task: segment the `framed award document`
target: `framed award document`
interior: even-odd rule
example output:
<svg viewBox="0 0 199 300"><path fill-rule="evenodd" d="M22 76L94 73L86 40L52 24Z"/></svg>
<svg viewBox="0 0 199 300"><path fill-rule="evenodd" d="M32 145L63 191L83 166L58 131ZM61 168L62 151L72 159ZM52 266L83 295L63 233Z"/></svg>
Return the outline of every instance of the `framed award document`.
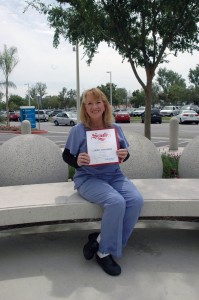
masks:
<svg viewBox="0 0 199 300"><path fill-rule="evenodd" d="M90 157L90 164L88 165L97 165L108 164L119 163L119 159L116 153L116 151L118 148L118 141L116 132L115 128L110 128L112 129L93 130L89 131L86 132L87 142L87 146L88 154Z"/></svg>

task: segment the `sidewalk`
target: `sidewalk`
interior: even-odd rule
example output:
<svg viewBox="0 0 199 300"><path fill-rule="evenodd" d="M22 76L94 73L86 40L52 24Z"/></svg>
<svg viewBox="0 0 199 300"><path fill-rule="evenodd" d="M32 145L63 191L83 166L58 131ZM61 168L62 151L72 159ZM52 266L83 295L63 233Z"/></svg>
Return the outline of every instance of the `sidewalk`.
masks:
<svg viewBox="0 0 199 300"><path fill-rule="evenodd" d="M0 264L1 268L0 281L1 300L53 300L57 299L82 300L166 300L198 300L199 288L199 241L198 237L199 223L152 221L139 221L134 232L125 249L122 258L118 260L122 268L122 274L118 277L112 277L104 273L94 260L86 261L82 254L82 247L87 239L87 235L99 227L99 223L81 223L61 226L57 224L57 232L44 232L50 229L44 226L38 234L19 235L7 236L6 232L0 237Z"/></svg>

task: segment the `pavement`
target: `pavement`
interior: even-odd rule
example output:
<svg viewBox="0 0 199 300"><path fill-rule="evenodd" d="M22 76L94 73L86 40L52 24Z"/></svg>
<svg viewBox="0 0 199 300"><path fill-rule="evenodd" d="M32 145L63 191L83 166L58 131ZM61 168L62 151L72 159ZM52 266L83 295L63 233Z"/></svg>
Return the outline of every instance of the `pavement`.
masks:
<svg viewBox="0 0 199 300"><path fill-rule="evenodd" d="M122 269L122 274L117 277L112 277L104 273L94 260L86 261L82 254L82 249L89 233L99 229L99 222L65 224L37 227L37 233L33 233L31 228L0 231L0 300L52 300L56 299L83 300L131 300L198 300L199 288L199 223L175 221L144 221L140 220L137 225L123 253L122 258L117 260Z"/></svg>

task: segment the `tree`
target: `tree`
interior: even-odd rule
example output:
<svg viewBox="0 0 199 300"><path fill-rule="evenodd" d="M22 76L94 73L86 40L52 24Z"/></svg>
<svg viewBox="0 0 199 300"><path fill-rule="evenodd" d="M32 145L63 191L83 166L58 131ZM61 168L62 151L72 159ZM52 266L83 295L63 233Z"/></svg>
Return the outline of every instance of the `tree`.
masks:
<svg viewBox="0 0 199 300"><path fill-rule="evenodd" d="M112 100L113 106L117 106L121 104L125 104L126 106L127 98L127 92L125 88L117 88L117 85L113 83L112 84ZM110 83L106 83L106 85L103 85L97 87L106 95L106 96L110 104Z"/></svg>
<svg viewBox="0 0 199 300"><path fill-rule="evenodd" d="M30 87L29 92L30 97L31 101L32 104L38 107L39 107L39 104L42 104L42 100L43 96L47 94L46 90L47 88L46 84L45 83L37 82L34 86Z"/></svg>
<svg viewBox="0 0 199 300"><path fill-rule="evenodd" d="M167 70L166 68L160 68L158 71L158 76L156 80L159 85L160 85L162 89L165 94L168 94L169 92L170 87L174 85L180 86L185 88L186 86L185 79L184 79L177 73L171 70Z"/></svg>
<svg viewBox="0 0 199 300"><path fill-rule="evenodd" d="M0 91L0 103L2 100L4 95L3 92Z"/></svg>
<svg viewBox="0 0 199 300"><path fill-rule="evenodd" d="M7 47L5 44L3 52L0 52L0 69L2 72L5 78L5 81L0 83L2 84L1 85L5 86L6 90L5 96L6 98L6 102L7 120L7 126L9 126L9 112L8 97L8 93L9 87L14 88L16 88L16 86L13 82L9 81L9 77L18 62L17 53L17 49L16 47L12 47L8 48Z"/></svg>
<svg viewBox="0 0 199 300"><path fill-rule="evenodd" d="M58 93L60 94L58 95L60 103L60 108L66 108L67 104L67 88L63 87L62 91Z"/></svg>
<svg viewBox="0 0 199 300"><path fill-rule="evenodd" d="M35 86L35 89L37 93L37 97L38 95L41 103L41 107L42 105L42 100L43 96L47 94L46 89L47 91L47 87L45 83L37 82Z"/></svg>
<svg viewBox="0 0 199 300"><path fill-rule="evenodd" d="M199 65L198 63L196 67L194 71L194 69L190 69L189 72L189 76L188 74L189 80L195 87L195 88L199 88Z"/></svg>
<svg viewBox="0 0 199 300"><path fill-rule="evenodd" d="M146 100L145 129L145 136L150 139L151 135L151 127L150 125L151 117L150 113L152 100L152 83L157 66L166 61L168 51L176 56L180 52L198 50L198 23L199 11L198 0L183 0L179 1L167 0L103 0L99 1L93 0L57 0L58 5L45 5L42 1L32 1L28 4L35 8L41 13L46 14L49 25L55 29L54 40L54 46L57 47L60 41L61 36L68 40L73 44L77 42L83 46L88 57L88 64L97 52L97 48L101 42L105 42L121 54L121 56L129 62L136 78L140 84L144 91ZM137 70L138 65L145 69L146 77L145 83L140 77Z"/></svg>
<svg viewBox="0 0 199 300"><path fill-rule="evenodd" d="M144 106L145 102L145 94L143 90L143 89L139 90L135 90L132 94L133 97L130 99L130 103L135 107Z"/></svg>
<svg viewBox="0 0 199 300"><path fill-rule="evenodd" d="M184 86L180 86L180 85L175 84L170 87L168 95L168 99L170 100L171 104L178 106L182 106L184 101L185 101L186 89Z"/></svg>
<svg viewBox="0 0 199 300"><path fill-rule="evenodd" d="M116 94L117 100L119 103L124 105L127 106L127 90L124 88L117 88L116 90Z"/></svg>
<svg viewBox="0 0 199 300"><path fill-rule="evenodd" d="M21 96L15 95L11 95L9 98L9 109L12 110L19 110L20 106L23 106L28 104L28 101L23 99Z"/></svg>
<svg viewBox="0 0 199 300"><path fill-rule="evenodd" d="M166 102L171 105L172 101L174 105L175 104L180 101L180 94L183 94L183 92L186 88L186 86L185 79L184 79L177 73L171 70L167 70L166 68L160 68L158 71L158 76L156 80L159 85L162 89L163 95L164 93L165 102ZM176 91L177 93L177 94L175 93ZM177 95L178 93L178 97Z"/></svg>
<svg viewBox="0 0 199 300"><path fill-rule="evenodd" d="M74 107L78 106L77 105L77 94L76 90L70 89L67 93L67 104L69 108Z"/></svg>
<svg viewBox="0 0 199 300"><path fill-rule="evenodd" d="M42 99L42 104L43 108L48 109L60 108L60 100L58 96L47 96Z"/></svg>

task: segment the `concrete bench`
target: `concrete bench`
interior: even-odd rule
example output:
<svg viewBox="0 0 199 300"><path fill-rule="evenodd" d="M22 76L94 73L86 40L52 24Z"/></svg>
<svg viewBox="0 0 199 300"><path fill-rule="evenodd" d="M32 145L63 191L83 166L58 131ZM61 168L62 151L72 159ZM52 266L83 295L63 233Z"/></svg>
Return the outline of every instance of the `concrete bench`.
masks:
<svg viewBox="0 0 199 300"><path fill-rule="evenodd" d="M43 223L58 221L66 221L92 219L100 219L102 214L101 208L82 199L74 189L74 182L63 182L61 183L38 184L14 186L0 187L0 227L1 229L11 225ZM135 179L133 181L144 197L145 203L141 213L141 217L199 217L199 179Z"/></svg>

